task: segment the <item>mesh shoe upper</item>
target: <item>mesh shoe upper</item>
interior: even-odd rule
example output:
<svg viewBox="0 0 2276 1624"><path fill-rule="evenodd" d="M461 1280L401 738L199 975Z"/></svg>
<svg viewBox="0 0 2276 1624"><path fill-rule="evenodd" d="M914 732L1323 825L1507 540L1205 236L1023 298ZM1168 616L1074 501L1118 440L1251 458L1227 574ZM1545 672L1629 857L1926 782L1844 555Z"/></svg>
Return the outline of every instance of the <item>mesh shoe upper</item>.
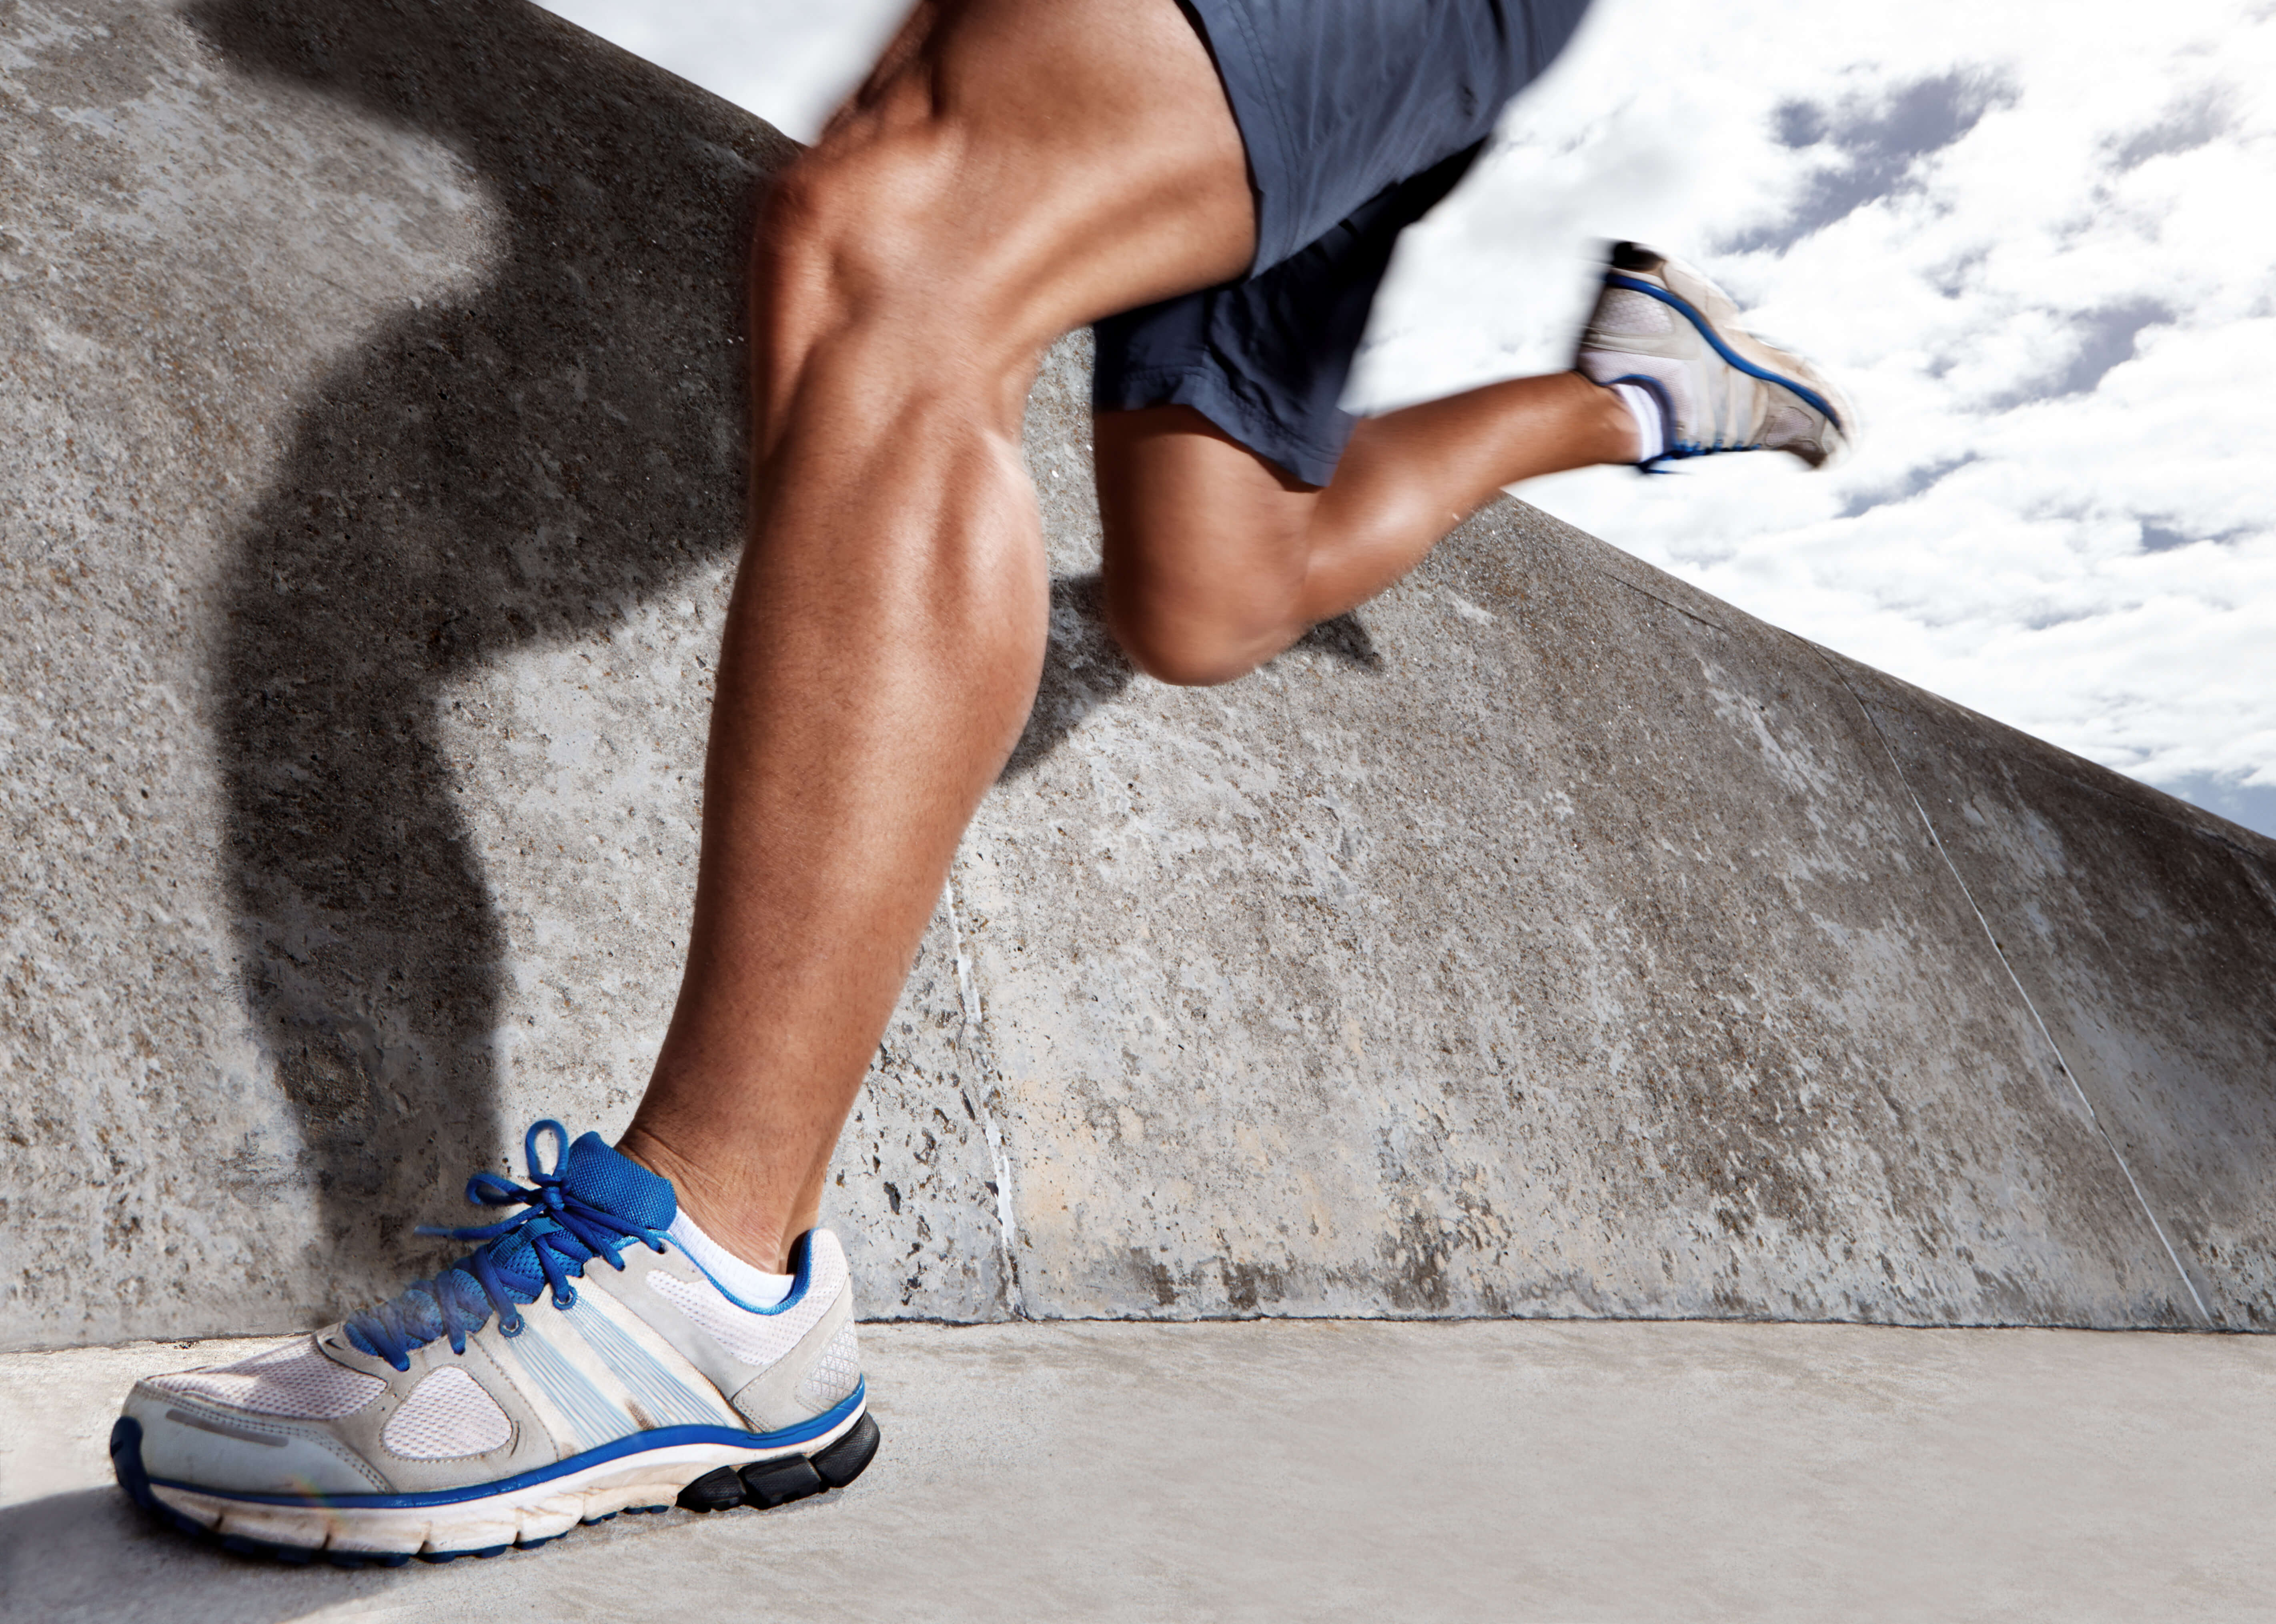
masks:
<svg viewBox="0 0 2276 1624"><path fill-rule="evenodd" d="M469 1457L490 1453L511 1440L512 1423L497 1401L460 1366L444 1366L429 1370L389 1418L382 1431L382 1442L390 1453L407 1460L437 1460Z"/></svg>
<svg viewBox="0 0 2276 1624"><path fill-rule="evenodd" d="M856 1335L851 1324L840 1327L801 1381L798 1395L814 1406L826 1408L838 1404L854 1393L861 1381Z"/></svg>
<svg viewBox="0 0 2276 1624"><path fill-rule="evenodd" d="M310 1420L332 1420L360 1409L387 1389L384 1380L346 1368L323 1355L313 1337L303 1337L230 1364L149 1378L149 1385L157 1390L260 1415Z"/></svg>

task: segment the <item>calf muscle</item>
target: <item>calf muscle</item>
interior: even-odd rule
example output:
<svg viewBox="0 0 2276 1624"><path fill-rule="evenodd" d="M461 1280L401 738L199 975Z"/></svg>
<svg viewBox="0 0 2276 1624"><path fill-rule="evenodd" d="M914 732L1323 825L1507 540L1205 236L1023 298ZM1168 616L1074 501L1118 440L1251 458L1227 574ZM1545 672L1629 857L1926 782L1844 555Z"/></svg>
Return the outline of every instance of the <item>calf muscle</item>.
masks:
<svg viewBox="0 0 2276 1624"><path fill-rule="evenodd" d="M1237 274L1254 251L1254 224L1240 140L1205 51L1172 0L966 0L922 9L820 144L785 175L764 215L752 274L755 386L753 527L725 632L709 753L697 901L684 982L655 1074L622 1149L673 1180L693 1217L732 1250L771 1268L814 1218L831 1149L941 889L960 832L1014 743L1041 670L1048 593L1039 522L1018 446L1021 400L1043 346L1077 322Z"/></svg>

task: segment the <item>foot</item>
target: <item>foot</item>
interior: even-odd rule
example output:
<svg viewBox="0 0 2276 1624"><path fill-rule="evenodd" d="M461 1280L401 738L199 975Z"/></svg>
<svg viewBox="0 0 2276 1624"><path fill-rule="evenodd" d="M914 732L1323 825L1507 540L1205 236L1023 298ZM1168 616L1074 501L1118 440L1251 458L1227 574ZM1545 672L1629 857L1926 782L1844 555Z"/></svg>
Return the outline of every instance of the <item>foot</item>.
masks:
<svg viewBox="0 0 2276 1624"><path fill-rule="evenodd" d="M1632 242L1614 244L1601 294L1579 341L1575 367L1599 384L1636 385L1653 399L1661 414L1659 449L1643 457L1642 467L1718 452L1766 449L1788 452L1816 468L1844 452L1855 436L1854 416L1846 401L1803 359L1764 343L1739 326L1734 301L1694 269ZM1647 448L1655 436L1643 426Z"/></svg>
<svg viewBox="0 0 2276 1624"><path fill-rule="evenodd" d="M393 1565L533 1546L621 1511L767 1506L848 1484L869 1463L879 1435L865 1408L845 1253L829 1231L813 1229L793 1248L793 1286L780 1304L753 1309L729 1295L667 1233L678 1210L672 1186L588 1133L572 1145L559 1123L538 1122L526 1138L532 1188L483 1172L468 1182L469 1200L525 1210L485 1228L443 1232L482 1244L468 1256L379 1307L232 1364L151 1377L133 1389L110 1445L119 1483L138 1503L184 1529L285 1560ZM557 1136L555 1167L540 1167L540 1135Z"/></svg>

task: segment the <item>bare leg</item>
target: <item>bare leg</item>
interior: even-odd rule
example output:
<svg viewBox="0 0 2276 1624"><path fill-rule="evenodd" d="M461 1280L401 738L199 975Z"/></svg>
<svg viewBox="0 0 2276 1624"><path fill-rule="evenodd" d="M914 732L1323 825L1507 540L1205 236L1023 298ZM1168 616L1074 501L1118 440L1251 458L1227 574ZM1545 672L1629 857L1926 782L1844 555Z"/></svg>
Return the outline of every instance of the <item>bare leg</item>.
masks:
<svg viewBox="0 0 2276 1624"><path fill-rule="evenodd" d="M1236 276L1254 252L1254 222L1240 140L1205 49L1172 0L962 0L921 9L860 97L776 186L755 256L755 524L725 627L708 760L698 889L685 981L649 1089L620 1148L674 1181L684 1206L723 1245L770 1270L815 1218L831 1150L937 898L961 831L1015 741L1040 672L1048 605L1039 521L1019 451L1022 403L1043 345L1095 316Z"/></svg>
<svg viewBox="0 0 2276 1624"><path fill-rule="evenodd" d="M1317 489L1296 482L1182 406L1104 414L1097 421L1098 484L1105 522L1107 616L1117 636L1142 668L1167 681L1201 685L1233 679L1281 651L1312 626L1373 598L1413 568L1441 537L1507 483L1569 468L1635 459L1634 421L1612 394L1575 372L1506 382L1362 421L1331 484Z"/></svg>

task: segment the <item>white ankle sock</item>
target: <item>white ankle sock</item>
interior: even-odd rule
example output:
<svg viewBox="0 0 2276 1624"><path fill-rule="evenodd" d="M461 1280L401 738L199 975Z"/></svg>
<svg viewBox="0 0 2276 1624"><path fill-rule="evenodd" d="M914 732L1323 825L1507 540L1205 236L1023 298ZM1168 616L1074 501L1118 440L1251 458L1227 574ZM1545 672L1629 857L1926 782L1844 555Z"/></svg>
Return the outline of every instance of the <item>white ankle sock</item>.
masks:
<svg viewBox="0 0 2276 1624"><path fill-rule="evenodd" d="M1666 428L1658 401L1649 390L1632 383L1616 383L1607 385L1627 407L1637 426L1640 451L1636 462L1643 465L1665 454L1667 449Z"/></svg>
<svg viewBox="0 0 2276 1624"><path fill-rule="evenodd" d="M737 1257L706 1233L683 1210L664 1233L700 1264L732 1296L752 1308L770 1308L784 1301L795 1281L793 1275L770 1273Z"/></svg>

